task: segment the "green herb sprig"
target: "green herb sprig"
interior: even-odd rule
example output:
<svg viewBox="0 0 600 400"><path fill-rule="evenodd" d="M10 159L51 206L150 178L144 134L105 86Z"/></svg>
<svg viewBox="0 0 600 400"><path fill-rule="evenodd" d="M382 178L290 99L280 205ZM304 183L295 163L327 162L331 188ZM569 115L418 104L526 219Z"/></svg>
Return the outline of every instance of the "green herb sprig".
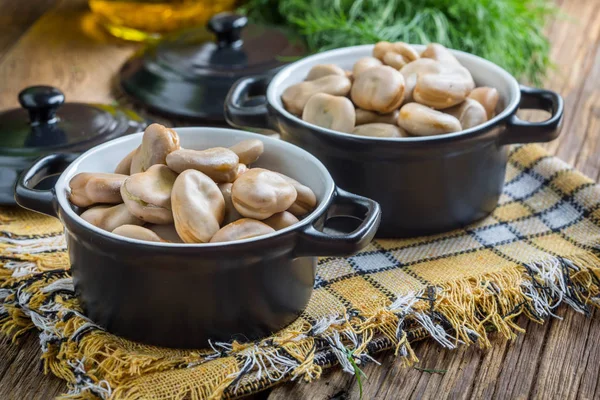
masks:
<svg viewBox="0 0 600 400"><path fill-rule="evenodd" d="M359 386L359 399L362 399L363 395L363 388L361 376L366 377L365 373L360 368L356 362L353 351L352 351L348 349L344 348L344 351L348 360L352 366L354 371L354 374L356 378L358 386Z"/></svg>
<svg viewBox="0 0 600 400"><path fill-rule="evenodd" d="M424 44L434 42L481 56L503 67L516 76L535 84L540 83L550 65L549 54L550 44L544 33L544 26L549 16L553 15L556 7L548 0L324 0L249 0L242 9L256 22L286 27L305 39L309 51L316 52L335 48L376 42L382 40Z"/></svg>

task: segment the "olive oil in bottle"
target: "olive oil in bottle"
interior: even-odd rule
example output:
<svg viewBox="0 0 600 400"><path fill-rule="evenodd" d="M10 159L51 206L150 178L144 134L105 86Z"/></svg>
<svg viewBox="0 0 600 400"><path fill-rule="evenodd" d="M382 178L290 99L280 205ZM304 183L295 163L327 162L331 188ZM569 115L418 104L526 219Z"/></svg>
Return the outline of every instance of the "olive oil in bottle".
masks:
<svg viewBox="0 0 600 400"><path fill-rule="evenodd" d="M236 0L89 0L90 8L99 18L104 27L113 35L127 40L144 41L157 38L163 34L183 28L205 24L213 15L220 12L233 10Z"/></svg>

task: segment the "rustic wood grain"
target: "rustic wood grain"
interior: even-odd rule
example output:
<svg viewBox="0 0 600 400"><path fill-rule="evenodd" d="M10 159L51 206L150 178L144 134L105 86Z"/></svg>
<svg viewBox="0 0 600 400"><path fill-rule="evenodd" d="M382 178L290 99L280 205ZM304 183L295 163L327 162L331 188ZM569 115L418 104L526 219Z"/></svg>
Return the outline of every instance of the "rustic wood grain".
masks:
<svg viewBox="0 0 600 400"><path fill-rule="evenodd" d="M600 397L600 316L596 311L591 319L561 307L557 312L563 319L540 325L521 317L520 324L528 331L512 342L493 336L491 349L480 349L474 346L447 351L429 340L413 345L421 360L415 367L447 371L439 374L404 367L388 352L377 356L382 365L369 364L364 369L367 378L363 383L363 399L468 399L529 399L594 399ZM111 38L98 29L83 0L0 0L0 109L17 106L16 94L26 85L49 84L63 89L69 101L108 102L115 100L114 77L122 63L138 46ZM600 2L596 0L559 0L558 4L564 14L547 26L553 46L551 55L557 67L549 76L546 87L560 92L565 97L565 123L562 137L545 147L590 176L600 180ZM22 338L17 346L5 337L0 337L0 399L50 399L66 390L64 383L55 377L42 375L39 359L40 353L37 335L33 333ZM272 399L359 399L359 392L355 377L336 370L325 371L322 379L311 384L288 383L256 397Z"/></svg>
<svg viewBox="0 0 600 400"><path fill-rule="evenodd" d="M589 92L599 88L597 82L586 82L595 65L598 69L597 55L598 51L598 41L600 37L600 2L580 0L565 0L561 6L562 16L552 26L549 33L550 38L553 44L551 56L556 68L550 73L545 87L558 91L563 96L565 103L564 134L557 140L547 145L548 149L562 159L575 166L584 146L593 145L593 141L585 140L588 136L587 121L590 109L589 104L586 100Z"/></svg>
<svg viewBox="0 0 600 400"><path fill-rule="evenodd" d="M485 369L481 375L480 380L475 382L475 390L476 398L491 398L495 395L513 399L522 399L527 397L530 392L536 372L536 362L543 351L545 340L550 323L541 325L521 317L520 324L528 333L520 336L514 341L510 342L498 338L492 343L494 347L490 353L494 353L496 345L502 353L496 354L489 354L484 362Z"/></svg>
<svg viewBox="0 0 600 400"><path fill-rule="evenodd" d="M5 336L0 336L0 369L0 399L13 400L38 399L51 399L65 392L66 388L65 383L56 377L43 375L41 368L39 342L37 333L33 332L23 337L16 345L10 342L9 338Z"/></svg>
<svg viewBox="0 0 600 400"><path fill-rule="evenodd" d="M554 321L549 329L544 351L541 356L534 385L530 394L533 399L547 399L550 395L562 399L578 399L585 398L593 400L595 389L598 383L598 360L590 356L596 354L600 345L598 341L600 325L598 318L587 318L582 315L563 309L558 313L565 319L561 321ZM595 375L588 378L588 384L584 386L580 385L585 372Z"/></svg>
<svg viewBox="0 0 600 400"><path fill-rule="evenodd" d="M0 61L3 55L7 53L9 49L17 43L19 39L30 27L30 26L55 4L57 0L29 0L25 1L5 0L0 0Z"/></svg>
<svg viewBox="0 0 600 400"><path fill-rule="evenodd" d="M122 64L139 45L124 42L111 38L100 30L88 9L86 0L61 0L38 20L19 40L18 45L10 48L0 61L0 80L2 87L0 99L0 109L18 106L17 95L27 85L45 84L56 86L64 92L68 101L103 102L110 102L114 99L112 82ZM19 3L28 4L28 0Z"/></svg>

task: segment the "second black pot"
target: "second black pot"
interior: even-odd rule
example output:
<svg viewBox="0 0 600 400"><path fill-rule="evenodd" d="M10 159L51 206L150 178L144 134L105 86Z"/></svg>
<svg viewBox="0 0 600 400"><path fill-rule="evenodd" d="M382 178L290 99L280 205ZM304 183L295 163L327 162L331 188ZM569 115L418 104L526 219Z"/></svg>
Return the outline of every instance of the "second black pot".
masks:
<svg viewBox="0 0 600 400"><path fill-rule="evenodd" d="M226 104L226 117L231 125L243 127L270 128L280 132L283 138L307 150L322 161L340 187L378 201L382 208L382 221L377 237L408 237L437 233L462 227L486 216L494 210L502 191L509 148L508 144L550 141L558 136L563 114L563 100L556 92L520 86L512 76L500 67L479 57L458 51L453 51L458 60L470 71L478 86L496 86L500 95L501 106L494 118L479 126L455 133L436 136L401 138L378 138L358 136L334 131L309 124L285 110L281 101L281 94L288 87L303 80L313 65L334 63L349 71L359 58L371 55L373 46L367 45L339 49L322 53L303 59L284 68L273 79L263 76L248 77L238 81L230 91ZM547 121L533 123L521 120L515 115L519 108L546 110L552 115ZM249 98L266 99L262 104L247 106ZM424 46L415 46L419 51Z"/></svg>

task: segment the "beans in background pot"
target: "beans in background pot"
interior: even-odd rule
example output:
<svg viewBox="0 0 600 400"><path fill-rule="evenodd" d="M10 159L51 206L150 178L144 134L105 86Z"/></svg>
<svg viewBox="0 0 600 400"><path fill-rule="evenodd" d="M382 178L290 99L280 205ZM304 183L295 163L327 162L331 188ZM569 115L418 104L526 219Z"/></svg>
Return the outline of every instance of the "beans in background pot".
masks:
<svg viewBox="0 0 600 400"><path fill-rule="evenodd" d="M318 93L310 98L303 111L302 118L306 121L325 128L347 133L351 132L354 127L355 119L355 110L353 104L348 98L339 96L334 96L323 93Z"/></svg>
<svg viewBox="0 0 600 400"><path fill-rule="evenodd" d="M316 80L325 76L334 75L342 76L346 76L346 72L341 68L333 64L320 64L322 65L317 65L310 70L305 80L308 81Z"/></svg>
<svg viewBox="0 0 600 400"><path fill-rule="evenodd" d="M375 138L399 138L417 136L441 135L475 127L494 117L499 101L498 91L494 88L485 87L477 88L469 70L462 65L450 50L439 44L432 43L420 54L411 45L401 42L378 42L373 49L372 56L360 58L354 63L350 79L344 80L344 69L334 64L314 65L307 75L305 81L292 85L285 90L281 97L284 107L291 113L300 117L308 123L339 132ZM485 117L480 111L485 110Z"/></svg>
<svg viewBox="0 0 600 400"><path fill-rule="evenodd" d="M378 66L370 68L359 75L354 82L351 91L351 98L355 105L363 109L383 113L388 113L393 111L399 107L403 99L405 87L404 79L401 73L397 70L388 66Z"/></svg>
<svg viewBox="0 0 600 400"><path fill-rule="evenodd" d="M401 108L398 118L398 125L414 136L424 136L435 135L460 131L462 128L459 120L453 116L417 103L412 102L405 105Z"/></svg>
<svg viewBox="0 0 600 400"><path fill-rule="evenodd" d="M357 126L352 132L354 134L359 136L380 137L386 137L390 138L397 137L407 137L408 135L405 130L396 125L381 123L371 123Z"/></svg>
<svg viewBox="0 0 600 400"><path fill-rule="evenodd" d="M308 100L314 95L318 93L324 93L336 96L346 96L350 91L352 84L349 78L343 76L329 75L315 80L302 82L287 88L282 95L282 100L287 110L296 115L301 115Z"/></svg>

